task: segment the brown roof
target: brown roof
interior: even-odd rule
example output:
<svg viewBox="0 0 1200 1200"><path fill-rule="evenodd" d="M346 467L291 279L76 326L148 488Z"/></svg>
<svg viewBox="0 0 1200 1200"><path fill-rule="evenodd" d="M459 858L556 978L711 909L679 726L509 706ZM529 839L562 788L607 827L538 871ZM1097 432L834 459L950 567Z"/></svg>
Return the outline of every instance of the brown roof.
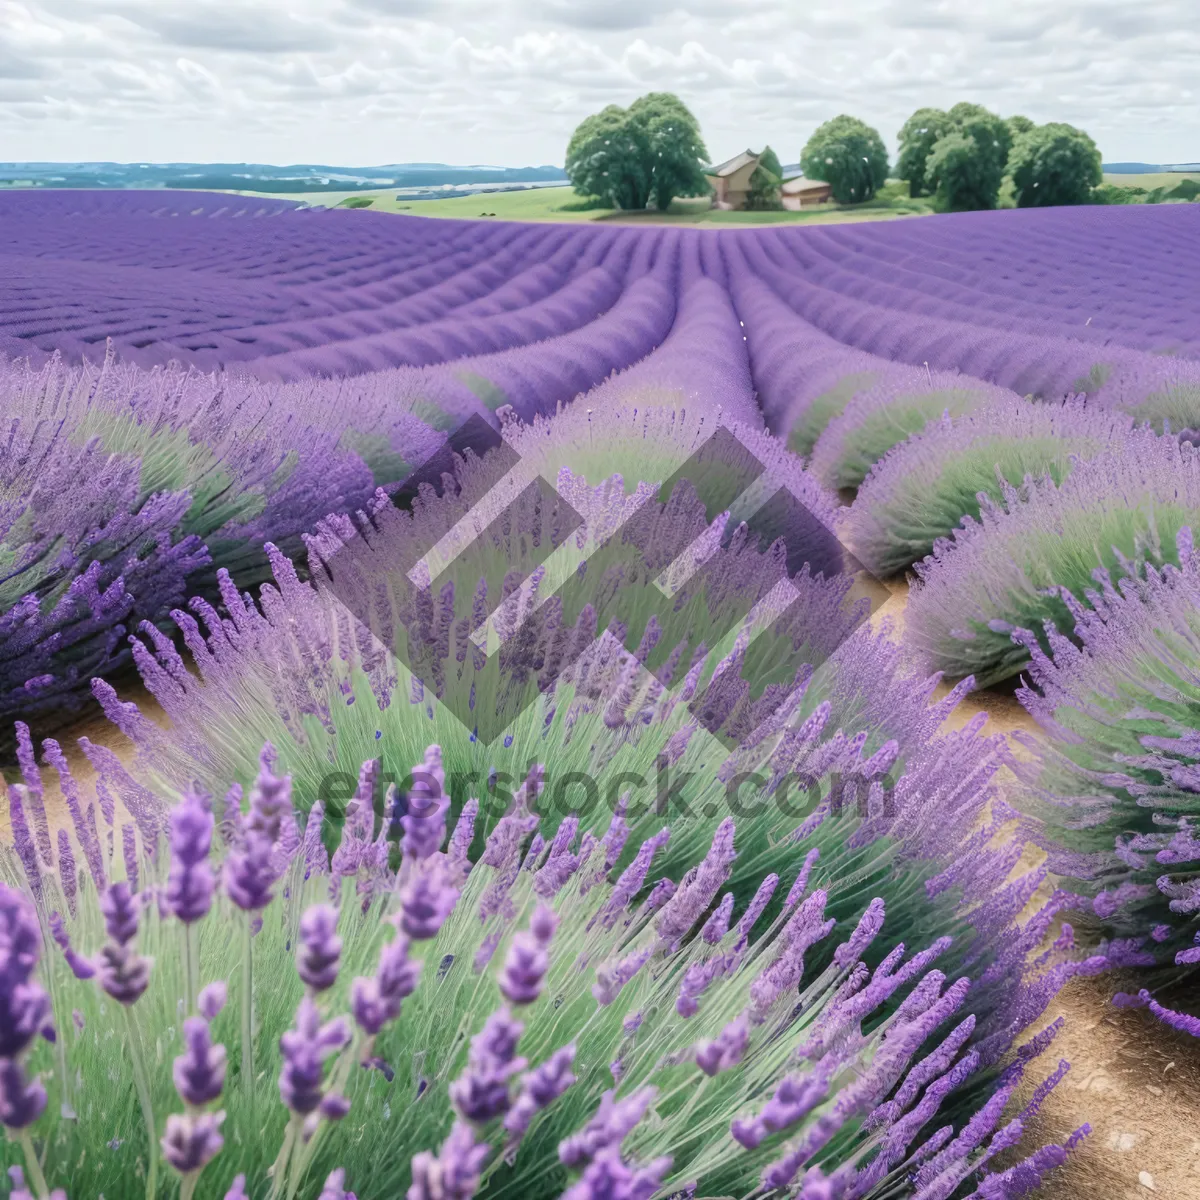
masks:
<svg viewBox="0 0 1200 1200"><path fill-rule="evenodd" d="M825 181L800 177L784 183L780 189L783 193L792 195L829 188L831 185Z"/></svg>
<svg viewBox="0 0 1200 1200"><path fill-rule="evenodd" d="M732 175L747 165L758 160L760 156L749 150L747 150L722 164L706 169L704 173L711 177L726 177Z"/></svg>

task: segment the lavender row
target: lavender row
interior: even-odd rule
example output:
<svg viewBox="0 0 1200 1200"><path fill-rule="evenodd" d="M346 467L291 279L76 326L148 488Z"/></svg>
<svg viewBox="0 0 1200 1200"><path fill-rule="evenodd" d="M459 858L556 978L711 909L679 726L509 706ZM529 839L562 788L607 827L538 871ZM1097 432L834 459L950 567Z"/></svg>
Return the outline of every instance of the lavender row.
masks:
<svg viewBox="0 0 1200 1200"><path fill-rule="evenodd" d="M172 371L147 372L108 360L100 367L67 368L56 360L37 371L24 364L0 364L0 394L10 424L0 454L5 503L0 507L0 546L7 567L0 588L0 712L32 714L75 702L91 677L113 671L129 656L125 635L143 621L160 622L195 590L215 592L215 569L224 567L245 586L261 579L267 563L261 545L271 539L295 553L303 535L328 512L352 510L367 502L379 485L392 486L434 451L445 436L416 413L443 427L456 419L431 409L413 378L374 390L352 382L271 387L249 381Z"/></svg>
<svg viewBox="0 0 1200 1200"><path fill-rule="evenodd" d="M1137 350L1200 357L1200 310L1192 283L1200 265L1200 231L1194 212L1184 208L1128 210L1097 207L1088 209L957 215L935 222L829 227L807 231L804 237L787 236L787 247L800 267L820 285L894 309L959 320L965 311L976 325L1019 334L1049 333L1096 345L1111 342Z"/></svg>

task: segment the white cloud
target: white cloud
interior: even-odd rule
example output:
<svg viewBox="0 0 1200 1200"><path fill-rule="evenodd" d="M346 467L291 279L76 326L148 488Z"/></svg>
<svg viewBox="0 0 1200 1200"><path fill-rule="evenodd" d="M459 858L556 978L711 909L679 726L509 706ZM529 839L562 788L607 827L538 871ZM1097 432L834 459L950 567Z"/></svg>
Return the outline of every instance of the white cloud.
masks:
<svg viewBox="0 0 1200 1200"><path fill-rule="evenodd" d="M973 99L1002 112L1080 124L1095 137L1107 159L1190 160L1200 157L1200 116L1194 70L1200 47L1193 0L910 0L254 0L6 0L0 0L0 153L6 159L123 159L367 163L422 161L558 163L575 123L608 102L625 104L650 88L674 90L695 110L714 158L768 141L792 161L816 124L840 112L856 113L877 126L889 142L913 108Z"/></svg>

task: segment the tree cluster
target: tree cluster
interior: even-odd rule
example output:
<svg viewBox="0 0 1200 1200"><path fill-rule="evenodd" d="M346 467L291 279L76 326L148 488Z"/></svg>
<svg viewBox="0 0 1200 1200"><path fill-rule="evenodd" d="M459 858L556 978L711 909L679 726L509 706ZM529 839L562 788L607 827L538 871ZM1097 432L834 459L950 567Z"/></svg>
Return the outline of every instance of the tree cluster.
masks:
<svg viewBox="0 0 1200 1200"><path fill-rule="evenodd" d="M977 104L959 103L947 111L930 108L919 108L901 128L897 176L908 181L912 197L933 196L938 207L945 211L997 208L1002 184L1009 179L1017 207L1039 207L1088 203L1102 180L1100 152L1085 132L1061 122L1039 126L1022 115L1004 119Z"/></svg>
<svg viewBox="0 0 1200 1200"><path fill-rule="evenodd" d="M1004 118L979 105L963 102L949 109L919 108L900 129L897 175L908 182L911 197L930 196L941 211L992 209L999 205L1002 185L1019 207L1128 202L1132 197L1110 195L1103 185L1100 152L1086 132L1061 122L1038 125L1021 115ZM566 172L576 192L608 207L631 210L653 207L664 212L676 197L703 195L711 191L703 168L708 155L695 117L674 94L655 92L641 97L626 109L613 104L584 120L573 133L566 155ZM829 182L834 199L843 205L871 201L888 178L888 152L877 130L844 113L819 126L801 152L800 165L805 177ZM782 171L777 154L766 146L750 179L746 208L761 210L781 208Z"/></svg>
<svg viewBox="0 0 1200 1200"><path fill-rule="evenodd" d="M630 210L647 208L650 204L664 212L675 197L705 194L710 189L702 169L708 155L695 117L677 97L669 93L648 93L625 109L613 104L584 120L574 132L567 150L565 168L569 180L579 194L601 198L609 207Z"/></svg>

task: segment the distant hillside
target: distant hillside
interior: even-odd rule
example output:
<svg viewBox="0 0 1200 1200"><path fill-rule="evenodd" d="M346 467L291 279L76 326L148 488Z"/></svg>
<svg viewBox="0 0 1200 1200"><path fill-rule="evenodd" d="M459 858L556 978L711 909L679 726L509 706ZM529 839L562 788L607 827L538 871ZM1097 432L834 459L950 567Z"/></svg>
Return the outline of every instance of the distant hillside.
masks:
<svg viewBox="0 0 1200 1200"><path fill-rule="evenodd" d="M239 163L28 163L0 163L0 188L23 187L83 188L173 188L207 190L217 189L272 193L300 193L333 189L340 191L375 190L382 188L422 189L491 184L513 185L567 181L563 169L549 165L513 168L484 165L458 166L434 163L407 163L368 167L353 167L304 164L281 166Z"/></svg>
<svg viewBox="0 0 1200 1200"><path fill-rule="evenodd" d="M1157 173L1167 169L1160 165L1137 162L1120 162L1116 163L1102 163L1102 169L1105 174L1142 174Z"/></svg>

